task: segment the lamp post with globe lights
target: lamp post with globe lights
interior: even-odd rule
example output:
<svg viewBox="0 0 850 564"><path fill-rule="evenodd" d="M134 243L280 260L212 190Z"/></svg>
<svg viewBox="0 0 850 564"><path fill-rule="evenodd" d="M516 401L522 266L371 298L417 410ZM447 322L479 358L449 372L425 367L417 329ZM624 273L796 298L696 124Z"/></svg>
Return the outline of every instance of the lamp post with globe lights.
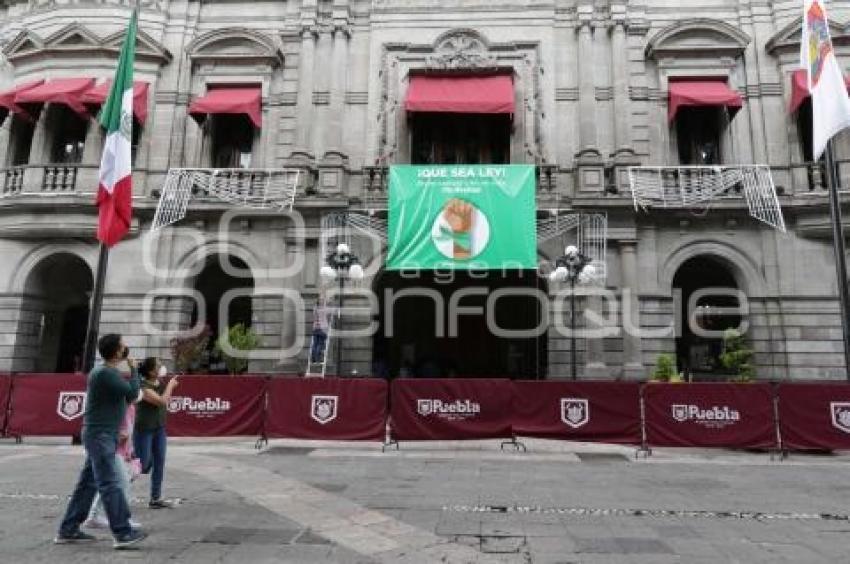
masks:
<svg viewBox="0 0 850 564"><path fill-rule="evenodd" d="M570 285L571 341L571 376L573 380L577 379L575 320L575 283L588 283L596 273L591 259L580 252L576 246L570 245L565 248L564 255L556 259L555 264L556 268L551 272L549 277L551 281L560 283L568 280Z"/></svg>
<svg viewBox="0 0 850 564"><path fill-rule="evenodd" d="M364 272L357 256L352 253L348 244L341 242L329 253L325 259L326 264L320 268L320 276L328 284L338 279L339 290L338 331L342 331L342 311L344 304L344 284L346 279L357 282L364 278ZM342 343L338 339L336 355L336 367L338 375L342 376Z"/></svg>

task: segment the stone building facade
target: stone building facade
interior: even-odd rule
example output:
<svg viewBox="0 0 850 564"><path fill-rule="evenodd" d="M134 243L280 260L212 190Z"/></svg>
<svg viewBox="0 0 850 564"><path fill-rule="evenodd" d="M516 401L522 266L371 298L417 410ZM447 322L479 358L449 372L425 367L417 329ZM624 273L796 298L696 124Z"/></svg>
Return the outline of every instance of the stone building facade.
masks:
<svg viewBox="0 0 850 564"><path fill-rule="evenodd" d="M540 217L563 209L607 213L606 287L622 298L624 288L639 299L617 301L615 319L627 312L648 333L641 337L614 331L599 339L578 340L581 377L645 378L661 352L675 353L694 372L716 373L716 343L683 340L666 330L680 313L673 287L734 286L748 298L749 341L760 378L844 378L841 333L823 168L807 160L806 101L791 113L794 71L799 67L800 1L705 0L694 4L672 0L293 0L241 2L222 0L141 0L135 80L147 84L144 119L134 134L134 219L130 236L111 252L101 330L123 332L134 351L170 357L169 332L187 328L195 318L193 292L210 299L213 310L229 288L255 289L234 310L263 337L262 357L252 361L251 371L296 372L304 369L313 309L320 291L320 221L327 212L357 208L381 216L387 204L387 165L417 162L504 161L536 165ZM0 208L0 370L48 372L76 367L97 258L93 196L104 135L93 118L96 102L77 108L55 91L42 101L16 107L12 93L0 133L0 156L4 159ZM1 4L2 80L6 94L35 80L69 88L71 98L111 77L132 3L112 0L6 0ZM785 233L751 219L742 196L722 198L705 205L635 211L629 184L629 166L658 166L676 176L680 165L769 165L787 226ZM175 227L149 232L169 169L245 169L227 177L249 190L255 180L284 167L301 170L293 214L244 209L200 195L192 200L187 217ZM405 112L405 95L412 75L473 76L487 70L512 76L516 106L512 116L453 118ZM478 365L479 372L501 366L513 376L560 378L569 374L570 340L550 329L529 348L498 347L499 340L476 341L465 354L494 356L495 361ZM720 82L744 100L741 109L699 103L668 118L671 83ZM190 117L190 104L216 89L259 90L260 123L239 112ZM342 373L375 371L376 348L393 350L390 372L397 373L407 342L356 337L344 340ZM850 65L850 7L836 2L830 15L833 41L844 72ZM394 284L381 273L381 249L360 259L369 266L365 288ZM354 324L382 317L353 297L343 319ZM539 246L540 263L552 262L563 247L561 238ZM212 258L229 255L245 276L228 275ZM836 144L838 159L850 159L850 139L842 134ZM850 168L841 162L842 184L850 186ZM300 351L281 361L282 348Z"/></svg>

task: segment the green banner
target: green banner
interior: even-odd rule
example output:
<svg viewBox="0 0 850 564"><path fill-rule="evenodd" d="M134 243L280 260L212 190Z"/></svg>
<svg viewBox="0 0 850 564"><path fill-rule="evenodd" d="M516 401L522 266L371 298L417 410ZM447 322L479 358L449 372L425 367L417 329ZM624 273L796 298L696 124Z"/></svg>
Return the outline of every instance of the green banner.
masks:
<svg viewBox="0 0 850 564"><path fill-rule="evenodd" d="M536 269L536 224L535 171L532 165L442 165L424 166L400 165L390 167L389 196L389 246L386 268L390 270L413 269Z"/></svg>

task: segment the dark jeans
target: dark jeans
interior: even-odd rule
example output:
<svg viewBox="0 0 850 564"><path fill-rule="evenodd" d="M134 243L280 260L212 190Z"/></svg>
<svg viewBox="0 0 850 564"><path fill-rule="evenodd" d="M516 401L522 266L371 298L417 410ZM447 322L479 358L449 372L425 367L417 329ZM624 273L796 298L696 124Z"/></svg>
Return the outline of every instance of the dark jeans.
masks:
<svg viewBox="0 0 850 564"><path fill-rule="evenodd" d="M312 337L311 363L317 363L321 362L327 340L327 334L323 331L319 329L314 329Z"/></svg>
<svg viewBox="0 0 850 564"><path fill-rule="evenodd" d="M161 498L165 464L167 436L165 426L152 430L135 430L134 435L134 449L136 456L140 459L142 467L142 473L146 474L152 471L151 478L151 500L157 500Z"/></svg>
<svg viewBox="0 0 850 564"><path fill-rule="evenodd" d="M82 442L86 451L86 458L59 529L60 535L71 535L77 532L80 526L88 516L95 494L99 492L113 534L118 538L132 531L129 523L130 512L125 496L121 488L120 469L116 467L116 451L118 440L115 432L95 430L90 431L83 429Z"/></svg>

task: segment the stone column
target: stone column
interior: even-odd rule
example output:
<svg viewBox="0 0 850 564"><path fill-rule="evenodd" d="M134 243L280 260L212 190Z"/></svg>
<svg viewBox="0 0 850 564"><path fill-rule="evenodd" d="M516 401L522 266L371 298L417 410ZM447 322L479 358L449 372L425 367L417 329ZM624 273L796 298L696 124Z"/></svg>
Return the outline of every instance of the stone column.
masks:
<svg viewBox="0 0 850 564"><path fill-rule="evenodd" d="M301 34L302 40L299 58L296 124L296 151L309 154L311 147L311 133L313 113L313 82L316 34L313 27L305 27Z"/></svg>
<svg viewBox="0 0 850 564"><path fill-rule="evenodd" d="M347 87L347 66L349 33L345 27L335 27L333 34L333 43L331 72L329 116L326 129L325 149L341 152L343 147L343 127L345 94Z"/></svg>
<svg viewBox="0 0 850 564"><path fill-rule="evenodd" d="M591 379L609 379L611 375L604 357L604 337L589 337L585 339L586 345L586 352L584 377ZM585 306L588 311L592 311L598 314L602 314L602 298L597 295L591 295L586 298ZM590 331L599 329L588 321L585 324L585 328Z"/></svg>
<svg viewBox="0 0 850 564"><path fill-rule="evenodd" d="M625 150L630 150L630 114L628 90L628 55L626 41L625 14L623 9L623 13L617 12L612 30L612 71L615 155ZM621 7L615 5L612 9Z"/></svg>
<svg viewBox="0 0 850 564"><path fill-rule="evenodd" d="M312 71L313 77L313 90L311 94L312 112L312 154L318 158L322 157L326 150L327 122L329 107L329 86L334 70L328 64L332 56L332 29L323 27L319 32L316 42L314 64Z"/></svg>
<svg viewBox="0 0 850 564"><path fill-rule="evenodd" d="M581 148L582 152L590 150L598 152L596 131L597 125L595 117L595 87L594 83L593 48L592 7L588 7L589 13L582 13L582 6L579 17L578 62L579 92L579 108L580 112L579 119Z"/></svg>
<svg viewBox="0 0 850 564"><path fill-rule="evenodd" d="M577 179L577 192L600 193L604 188L604 168L598 147L596 113L593 36L593 4L583 4L578 7L578 64L577 72L579 79L578 87L579 93L579 128L580 150L576 155Z"/></svg>
<svg viewBox="0 0 850 564"><path fill-rule="evenodd" d="M621 301L621 314L623 318L623 377L627 379L638 379L644 376L644 369L642 359L642 345L640 336L633 333L640 327L640 308L638 290L638 281L636 253L637 242L633 240L625 240L619 242L622 276L622 285L621 290L628 293L628 301ZM624 322L628 318L628 323Z"/></svg>

